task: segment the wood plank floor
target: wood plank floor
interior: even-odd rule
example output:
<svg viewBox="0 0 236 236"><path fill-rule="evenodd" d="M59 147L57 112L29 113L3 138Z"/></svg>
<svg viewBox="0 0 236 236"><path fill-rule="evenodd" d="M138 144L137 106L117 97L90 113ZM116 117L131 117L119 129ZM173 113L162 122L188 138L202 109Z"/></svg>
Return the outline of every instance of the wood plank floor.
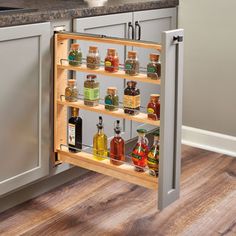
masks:
<svg viewBox="0 0 236 236"><path fill-rule="evenodd" d="M91 172L78 179L0 214L0 235L24 235L45 236L49 235L96 236L149 236L158 235L163 236L170 235L199 236L218 235L227 236L236 235L236 158L186 146L183 146L182 155L181 195L180 199L161 212L157 212L156 207L156 192Z"/></svg>

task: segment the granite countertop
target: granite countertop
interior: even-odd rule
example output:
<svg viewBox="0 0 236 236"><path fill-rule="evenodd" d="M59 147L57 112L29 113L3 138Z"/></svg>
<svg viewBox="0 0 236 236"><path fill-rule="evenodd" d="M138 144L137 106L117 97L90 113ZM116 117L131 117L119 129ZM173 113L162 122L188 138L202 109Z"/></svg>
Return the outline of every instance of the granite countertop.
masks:
<svg viewBox="0 0 236 236"><path fill-rule="evenodd" d="M0 0L0 6L9 7L25 8L27 11L9 12L0 12L0 27L16 25L48 21L63 19L68 19L80 17L94 16L101 15L135 11L164 8L175 7L179 4L179 0Z"/></svg>

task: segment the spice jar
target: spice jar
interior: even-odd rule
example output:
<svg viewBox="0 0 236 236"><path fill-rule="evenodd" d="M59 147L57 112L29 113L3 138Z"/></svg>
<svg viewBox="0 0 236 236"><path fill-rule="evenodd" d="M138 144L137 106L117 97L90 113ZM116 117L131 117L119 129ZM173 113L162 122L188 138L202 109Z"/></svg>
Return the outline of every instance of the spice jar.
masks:
<svg viewBox="0 0 236 236"><path fill-rule="evenodd" d="M155 120L159 120L160 118L160 103L159 99L160 95L158 94L151 94L150 96L150 100L147 106L147 115L148 119Z"/></svg>
<svg viewBox="0 0 236 236"><path fill-rule="evenodd" d="M96 75L90 74L88 76L87 74L87 79L84 83L84 104L88 106L97 106L99 103L99 82L96 81Z"/></svg>
<svg viewBox="0 0 236 236"><path fill-rule="evenodd" d="M112 111L117 110L118 110L119 104L119 98L117 94L117 88L113 87L108 87L107 91L107 95L105 97L105 109L108 110Z"/></svg>
<svg viewBox="0 0 236 236"><path fill-rule="evenodd" d="M69 52L68 58L69 62L69 65L76 66L80 66L82 63L82 53L79 47L79 44L75 43L73 43L72 45L71 43L71 48Z"/></svg>
<svg viewBox="0 0 236 236"><path fill-rule="evenodd" d="M69 80L68 81L68 87L66 87L65 92L65 100L69 102L76 102L78 99L78 91L76 87L76 81L72 79L71 79Z"/></svg>
<svg viewBox="0 0 236 236"><path fill-rule="evenodd" d="M128 59L126 59L125 64L125 73L129 75L133 75L132 76L140 74L139 73L139 62L137 56L137 52L133 51L129 51L128 54Z"/></svg>
<svg viewBox="0 0 236 236"><path fill-rule="evenodd" d="M140 106L140 90L136 88L136 86L137 82L133 81L128 81L127 84L127 88L125 88L124 93L123 103L124 107L124 113L131 115L135 115L139 114Z"/></svg>
<svg viewBox="0 0 236 236"><path fill-rule="evenodd" d="M105 67L105 71L112 72L117 72L119 68L119 59L115 49L113 48L109 48L107 51L107 55L105 59L104 65Z"/></svg>
<svg viewBox="0 0 236 236"><path fill-rule="evenodd" d="M161 74L161 64L159 60L159 55L154 53L151 53L150 56L150 61L147 66L147 77L153 79L157 80L156 79L160 78Z"/></svg>
<svg viewBox="0 0 236 236"><path fill-rule="evenodd" d="M100 58L98 48L97 46L91 46L90 45L89 50L86 61L87 63L87 68L92 69L98 69L100 66Z"/></svg>

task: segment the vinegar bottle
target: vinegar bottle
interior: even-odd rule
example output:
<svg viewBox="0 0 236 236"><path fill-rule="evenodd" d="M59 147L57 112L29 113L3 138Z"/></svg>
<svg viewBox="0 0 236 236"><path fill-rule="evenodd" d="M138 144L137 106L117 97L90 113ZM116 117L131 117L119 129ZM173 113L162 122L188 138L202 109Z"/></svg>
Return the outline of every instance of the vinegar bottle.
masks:
<svg viewBox="0 0 236 236"><path fill-rule="evenodd" d="M93 153L95 158L99 160L104 160L104 158L102 158L107 156L107 137L104 132L103 127L103 120L101 116L99 116L99 123L97 125L98 130L96 134L94 135L93 142Z"/></svg>
<svg viewBox="0 0 236 236"><path fill-rule="evenodd" d="M82 149L82 119L78 116L79 109L72 107L72 115L68 122L68 141L69 151L72 152L79 152L78 148L79 149Z"/></svg>
<svg viewBox="0 0 236 236"><path fill-rule="evenodd" d="M154 176L158 176L159 164L159 141L160 143L159 134L159 129L153 133L154 137L154 141L152 146L148 154L147 164L150 170L149 173Z"/></svg>
<svg viewBox="0 0 236 236"><path fill-rule="evenodd" d="M147 163L147 157L149 149L148 148L148 140L145 136L145 134L148 132L144 129L139 129L137 130L138 134L138 140L131 154L132 158L132 161L135 166L135 170L140 172L144 172L144 167L146 167Z"/></svg>
<svg viewBox="0 0 236 236"><path fill-rule="evenodd" d="M124 141L120 135L121 131L120 125L120 121L118 120L117 119L116 124L114 130L115 134L114 138L111 140L110 145L110 162L115 165L119 165L123 164L122 162L124 162L125 160L124 149L125 151L124 142ZM117 159L118 161L116 161Z"/></svg>

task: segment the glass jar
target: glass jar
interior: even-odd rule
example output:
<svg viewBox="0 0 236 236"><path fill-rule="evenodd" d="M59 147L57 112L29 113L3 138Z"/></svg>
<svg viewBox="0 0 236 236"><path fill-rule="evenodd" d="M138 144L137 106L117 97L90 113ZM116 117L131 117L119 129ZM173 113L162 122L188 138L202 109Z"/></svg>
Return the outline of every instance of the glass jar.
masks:
<svg viewBox="0 0 236 236"><path fill-rule="evenodd" d="M139 62L137 56L137 52L133 51L129 51L128 53L128 57L125 62L125 73L129 75L134 76L139 74Z"/></svg>
<svg viewBox="0 0 236 236"><path fill-rule="evenodd" d="M87 75L87 79L84 83L84 104L88 106L97 106L99 103L99 82L96 81L97 76L92 74L88 74L90 75Z"/></svg>
<svg viewBox="0 0 236 236"><path fill-rule="evenodd" d="M160 78L161 74L161 64L159 60L159 55L154 53L151 53L150 56L150 61L147 66L147 77L151 79L158 80L156 79Z"/></svg>
<svg viewBox="0 0 236 236"><path fill-rule="evenodd" d="M100 58L98 48L97 46L91 46L90 45L89 50L86 60L87 64L87 68L92 69L98 69L100 66Z"/></svg>
<svg viewBox="0 0 236 236"><path fill-rule="evenodd" d="M71 79L69 80L68 81L68 85L65 90L65 100L69 102L76 102L78 99L78 91L76 85L76 80Z"/></svg>
<svg viewBox="0 0 236 236"><path fill-rule="evenodd" d="M145 136L145 134L148 132L144 129L139 129L137 130L138 136L138 140L131 154L132 158L132 161L135 166L135 170L138 171L142 172L145 170L142 168L146 167L147 163L147 158L149 149L148 148L148 140Z"/></svg>
<svg viewBox="0 0 236 236"><path fill-rule="evenodd" d="M119 68L119 58L117 54L115 49L113 48L109 48L107 51L107 55L105 59L104 65L105 71L112 72L117 72Z"/></svg>
<svg viewBox="0 0 236 236"><path fill-rule="evenodd" d="M79 46L80 45L76 43L72 43L74 44L71 44L71 46L68 57L69 63L69 65L76 66L80 66L82 63L82 54L81 50Z"/></svg>
<svg viewBox="0 0 236 236"><path fill-rule="evenodd" d="M160 95L158 94L151 94L150 96L150 100L147 106L147 115L148 119L155 120L159 120L160 118L160 101L159 99Z"/></svg>
<svg viewBox="0 0 236 236"><path fill-rule="evenodd" d="M124 113L131 115L135 115L139 114L140 108L140 90L136 88L136 86L137 82L133 81L128 81L127 84L127 88L125 88L124 93L123 103L124 109Z"/></svg>
<svg viewBox="0 0 236 236"><path fill-rule="evenodd" d="M150 170L149 172L151 174L149 175L158 176L159 166L159 147L160 143L159 134L159 129L154 132L153 131L154 140L153 144L148 154L147 163L148 166Z"/></svg>
<svg viewBox="0 0 236 236"><path fill-rule="evenodd" d="M105 97L105 109L108 110L112 111L117 110L118 110L119 106L119 98L117 94L117 88L115 87L108 87L107 91L107 95Z"/></svg>

